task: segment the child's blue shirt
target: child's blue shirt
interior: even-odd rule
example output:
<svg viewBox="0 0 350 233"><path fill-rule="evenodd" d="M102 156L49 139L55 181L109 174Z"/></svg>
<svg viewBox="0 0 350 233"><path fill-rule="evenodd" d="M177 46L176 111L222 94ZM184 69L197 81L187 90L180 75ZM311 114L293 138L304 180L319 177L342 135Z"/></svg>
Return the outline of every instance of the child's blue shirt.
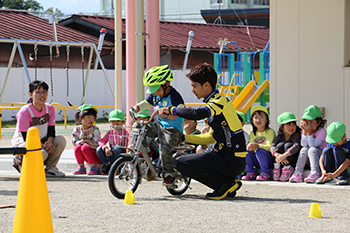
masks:
<svg viewBox="0 0 350 233"><path fill-rule="evenodd" d="M346 140L348 140L346 144L345 142L345 144L340 147L343 148L346 153L349 153L350 151L350 140L348 139ZM330 143L326 146L331 148L335 148L337 147Z"/></svg>
<svg viewBox="0 0 350 233"><path fill-rule="evenodd" d="M160 97L153 94L149 95L146 99L147 102L154 106L154 110L156 110L160 108L171 106L177 106L184 103L183 99L179 93L172 87L171 91L170 91L169 95L165 96L161 98ZM169 122L163 119L158 116L157 119L160 124L165 128L168 128L173 127L177 129L182 133L183 129L184 119L180 117L175 118L174 120L170 120L166 117L165 117Z"/></svg>

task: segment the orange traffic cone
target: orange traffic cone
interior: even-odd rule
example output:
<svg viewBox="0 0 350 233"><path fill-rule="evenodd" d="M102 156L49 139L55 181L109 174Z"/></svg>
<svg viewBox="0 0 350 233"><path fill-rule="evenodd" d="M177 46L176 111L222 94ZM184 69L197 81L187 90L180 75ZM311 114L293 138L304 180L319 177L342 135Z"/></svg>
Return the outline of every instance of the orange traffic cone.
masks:
<svg viewBox="0 0 350 233"><path fill-rule="evenodd" d="M49 202L46 180L44 169L39 130L32 126L27 132L26 145L27 153L23 156L23 160L20 179L14 223L13 228L13 232L31 232L44 233L53 232L53 228Z"/></svg>

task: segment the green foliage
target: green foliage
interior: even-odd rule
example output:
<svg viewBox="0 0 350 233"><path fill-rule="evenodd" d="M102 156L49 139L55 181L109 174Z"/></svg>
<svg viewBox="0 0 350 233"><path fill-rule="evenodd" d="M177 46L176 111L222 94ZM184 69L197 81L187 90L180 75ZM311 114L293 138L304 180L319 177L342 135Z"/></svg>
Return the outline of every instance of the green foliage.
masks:
<svg viewBox="0 0 350 233"><path fill-rule="evenodd" d="M3 6L8 8L11 9L25 9L23 8L24 6L24 1L22 0L4 0L3 2Z"/></svg>
<svg viewBox="0 0 350 233"><path fill-rule="evenodd" d="M26 10L30 9L30 8L34 10L34 11L43 10L43 8L40 3L34 0L28 0L24 2L24 9Z"/></svg>
<svg viewBox="0 0 350 233"><path fill-rule="evenodd" d="M21 0L0 0L0 7L6 7L9 9L27 10L30 8L36 11L38 10L42 10L43 8L40 3L34 0L25 0L27 1Z"/></svg>

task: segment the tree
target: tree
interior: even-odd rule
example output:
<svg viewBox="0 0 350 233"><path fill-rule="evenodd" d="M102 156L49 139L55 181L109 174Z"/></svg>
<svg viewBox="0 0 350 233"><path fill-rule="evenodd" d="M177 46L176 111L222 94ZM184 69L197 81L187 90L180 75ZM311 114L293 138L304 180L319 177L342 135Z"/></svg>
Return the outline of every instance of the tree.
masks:
<svg viewBox="0 0 350 233"><path fill-rule="evenodd" d="M40 3L34 0L25 0L27 1L21 0L0 0L0 7L7 7L8 9L12 9L27 10L30 8L36 11L37 10L42 10L43 8Z"/></svg>
<svg viewBox="0 0 350 233"><path fill-rule="evenodd" d="M24 3L24 1L22 0L4 0L3 3L3 7L7 7L9 9L23 9Z"/></svg>
<svg viewBox="0 0 350 233"><path fill-rule="evenodd" d="M28 0L24 2L24 9L27 10L30 8L34 10L35 11L39 10L43 10L43 8L40 3L34 0Z"/></svg>

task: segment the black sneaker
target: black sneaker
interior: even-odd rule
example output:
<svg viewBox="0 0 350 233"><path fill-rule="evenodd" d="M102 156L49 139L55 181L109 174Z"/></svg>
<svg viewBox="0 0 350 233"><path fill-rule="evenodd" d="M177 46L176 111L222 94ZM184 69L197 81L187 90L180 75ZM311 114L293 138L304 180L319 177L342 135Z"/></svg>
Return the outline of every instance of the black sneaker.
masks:
<svg viewBox="0 0 350 233"><path fill-rule="evenodd" d="M236 178L235 181L238 185L238 188L233 192L227 194L227 197L235 197L236 196L236 192L241 188L242 184L242 183L239 178Z"/></svg>
<svg viewBox="0 0 350 233"><path fill-rule="evenodd" d="M111 167L111 164L106 164L108 165L103 165L101 173L101 175L108 175L109 171Z"/></svg>
<svg viewBox="0 0 350 233"><path fill-rule="evenodd" d="M242 183L241 182L237 182L233 180L232 181L224 183L221 186L218 190L213 192L214 193L207 193L205 197L209 199L220 200L226 197L230 194L232 193L233 197L236 195L236 190L237 190L241 187Z"/></svg>
<svg viewBox="0 0 350 233"><path fill-rule="evenodd" d="M170 175L169 175L165 177L162 183L163 186L173 186L175 181L174 177L173 177Z"/></svg>

